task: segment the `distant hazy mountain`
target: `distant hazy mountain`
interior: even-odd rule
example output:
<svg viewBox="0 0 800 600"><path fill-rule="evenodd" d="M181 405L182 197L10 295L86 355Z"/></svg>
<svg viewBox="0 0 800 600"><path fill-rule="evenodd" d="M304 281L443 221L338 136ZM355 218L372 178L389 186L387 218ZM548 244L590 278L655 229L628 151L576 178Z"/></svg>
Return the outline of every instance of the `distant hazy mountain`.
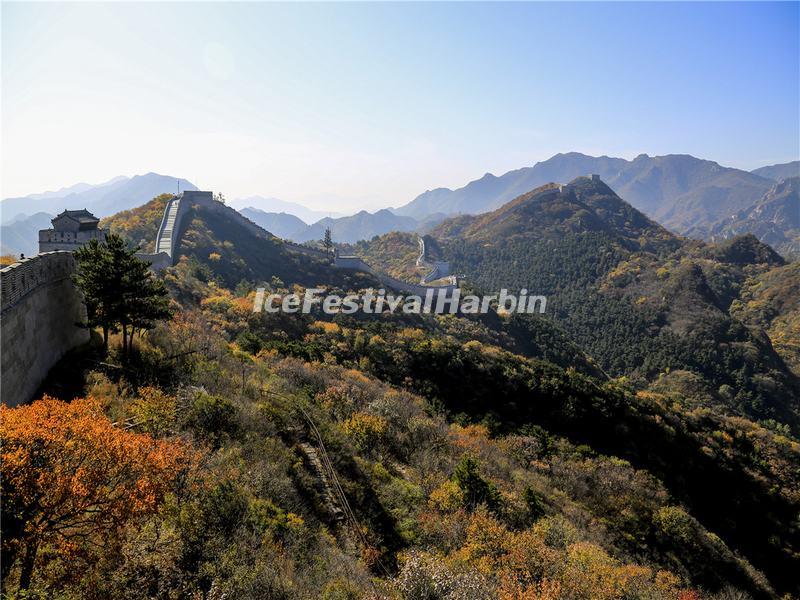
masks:
<svg viewBox="0 0 800 600"><path fill-rule="evenodd" d="M326 228L330 228L334 242L349 243L367 239L393 231L414 231L418 225L418 221L411 217L397 215L387 209L371 213L363 210L351 216L336 218L324 218L295 234L293 239L300 242L322 239Z"/></svg>
<svg viewBox="0 0 800 600"><path fill-rule="evenodd" d="M607 181L610 176L619 172L627 161L617 158L587 156L579 153L558 154L547 161L540 162L533 166L510 171L499 177L489 173L459 189L439 188L425 192L406 205L395 210L396 214L412 216L418 219L437 212L448 214L477 214L493 210L529 191L550 182L567 182L579 176L597 172Z"/></svg>
<svg viewBox="0 0 800 600"><path fill-rule="evenodd" d="M84 183L64 189L69 193L59 197L57 192L47 192L30 196L4 199L0 204L4 222L14 218L21 213L29 215L39 212L56 214L65 209L85 208L99 217L109 216L118 212L139 206L161 193L176 193L180 190L197 190L195 186L187 180L153 173L131 177L117 177L106 183L86 188Z"/></svg>
<svg viewBox="0 0 800 600"><path fill-rule="evenodd" d="M274 235L284 239L294 239L293 235L307 228L308 224L296 216L283 212L276 213L272 212L266 212L252 207L248 207L238 211L243 215Z"/></svg>
<svg viewBox="0 0 800 600"><path fill-rule="evenodd" d="M267 213L286 213L297 217L307 223L313 223L322 218L329 217L338 217L342 214L332 211L318 211L310 209L298 203L286 201L277 198L258 196L249 196L251 197L239 198L226 202L232 207L240 211L245 208L254 208Z"/></svg>
<svg viewBox="0 0 800 600"><path fill-rule="evenodd" d="M79 193L94 188L103 187L128 179L126 176L118 176L100 184L89 184L84 182L76 184L53 191L49 191L41 193L30 194L25 197L35 199L61 198L74 193Z"/></svg>
<svg viewBox="0 0 800 600"><path fill-rule="evenodd" d="M38 230L50 228L53 215L41 212L27 217L16 219L11 223L0 227L0 252L4 255L11 254L17 256L22 253L29 257L38 253Z"/></svg>
<svg viewBox="0 0 800 600"><path fill-rule="evenodd" d="M784 179L791 177L800 177L800 161L793 161L788 163L778 164L763 167L753 170L752 173L776 181L781 181Z"/></svg>
<svg viewBox="0 0 800 600"><path fill-rule="evenodd" d="M790 177L776 184L755 204L718 223L704 236L714 241L731 238L744 233L751 233L786 257L792 259L800 258L800 177Z"/></svg>
<svg viewBox="0 0 800 600"><path fill-rule="evenodd" d="M750 205L768 190L773 182L761 176L736 169L723 167L712 161L703 160L687 155L672 155L653 157L643 154L631 161L606 156L594 157L578 153L567 153L554 156L533 166L511 171L499 177L489 174L456 190L441 188L423 193L408 204L396 210L397 214L420 218L436 212L476 214L496 209L517 196L550 182L565 182L582 175L596 173L626 201L674 230L682 232L694 226L710 224Z"/></svg>

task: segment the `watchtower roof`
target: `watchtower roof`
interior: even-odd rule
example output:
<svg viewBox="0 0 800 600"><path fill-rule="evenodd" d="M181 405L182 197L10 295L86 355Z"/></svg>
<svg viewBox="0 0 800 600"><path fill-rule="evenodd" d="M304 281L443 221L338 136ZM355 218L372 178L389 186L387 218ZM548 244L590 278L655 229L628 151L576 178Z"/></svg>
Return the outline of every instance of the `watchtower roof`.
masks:
<svg viewBox="0 0 800 600"><path fill-rule="evenodd" d="M85 209L73 210L65 210L52 219L53 226L57 230L59 229L58 222L63 222L63 219L68 219L78 224L79 230L96 229L100 220L87 210Z"/></svg>
<svg viewBox="0 0 800 600"><path fill-rule="evenodd" d="M98 222L100 220L96 217L86 209L70 210L65 210L54 218L62 217L66 216L81 223Z"/></svg>

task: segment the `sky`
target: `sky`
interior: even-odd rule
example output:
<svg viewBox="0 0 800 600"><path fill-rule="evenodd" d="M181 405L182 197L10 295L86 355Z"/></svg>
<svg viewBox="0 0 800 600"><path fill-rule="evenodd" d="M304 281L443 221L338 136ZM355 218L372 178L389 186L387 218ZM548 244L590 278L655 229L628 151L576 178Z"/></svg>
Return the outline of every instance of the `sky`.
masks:
<svg viewBox="0 0 800 600"><path fill-rule="evenodd" d="M489 172L500 174L570 150L630 158L640 154L687 153L745 170L800 158L800 3L430 3L56 3L2 3L2 92L2 198L152 171L184 178L231 198L260 195L301 202L313 208L340 211L402 205L429 188L460 186Z"/></svg>

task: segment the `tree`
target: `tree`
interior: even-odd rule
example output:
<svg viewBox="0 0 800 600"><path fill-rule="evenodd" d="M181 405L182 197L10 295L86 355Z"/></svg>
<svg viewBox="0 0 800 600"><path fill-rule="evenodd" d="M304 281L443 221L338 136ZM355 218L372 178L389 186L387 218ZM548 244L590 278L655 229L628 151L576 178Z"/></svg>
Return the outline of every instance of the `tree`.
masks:
<svg viewBox="0 0 800 600"><path fill-rule="evenodd" d="M462 491L466 508L473 509L482 504L486 504L490 510L497 510L501 503L501 496L495 485L483 479L478 470L478 462L472 457L466 454L456 467L452 476L452 481L456 483Z"/></svg>
<svg viewBox="0 0 800 600"><path fill-rule="evenodd" d="M323 243L326 253L330 255L332 253L333 245L331 229L327 226L324 233Z"/></svg>
<svg viewBox="0 0 800 600"><path fill-rule="evenodd" d="M102 327L104 347L107 351L109 332L122 330L123 336L123 357L129 354L135 333L152 328L158 320L168 318L171 314L168 304L168 294L162 281L154 277L147 262L140 260L135 255L139 248L129 249L121 237L111 233L104 242L93 240L75 252L77 268L74 278L76 284L83 292L87 309L88 325Z"/></svg>
<svg viewBox="0 0 800 600"><path fill-rule="evenodd" d="M166 494L174 489L196 462L193 451L184 442L161 440L115 427L105 416L98 401L88 398L67 403L47 397L28 405L16 408L0 407L0 436L2 440L2 522L3 580L16 562L20 562L19 590L26 590L30 586L39 549L48 547L48 557L54 553L67 558L86 547L102 547L130 521L155 513Z"/></svg>

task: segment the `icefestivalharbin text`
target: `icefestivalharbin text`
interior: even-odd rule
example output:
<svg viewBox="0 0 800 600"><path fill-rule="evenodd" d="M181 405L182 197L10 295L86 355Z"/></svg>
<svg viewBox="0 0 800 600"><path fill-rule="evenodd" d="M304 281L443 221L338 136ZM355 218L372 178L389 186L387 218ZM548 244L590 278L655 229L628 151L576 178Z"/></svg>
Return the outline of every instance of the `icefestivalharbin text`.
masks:
<svg viewBox="0 0 800 600"><path fill-rule="evenodd" d="M258 288L255 295L253 311L271 313L283 312L308 314L319 309L326 314L352 314L360 311L369 314L391 313L400 312L404 314L485 314L492 309L507 313L544 313L546 309L546 296L530 295L525 288L515 294L509 293L507 289L502 289L498 295L461 295L460 289L428 289L424 296L414 295L387 295L384 289L368 289L362 293L345 295L327 294L323 288L311 288L302 293L267 293L266 288Z"/></svg>

